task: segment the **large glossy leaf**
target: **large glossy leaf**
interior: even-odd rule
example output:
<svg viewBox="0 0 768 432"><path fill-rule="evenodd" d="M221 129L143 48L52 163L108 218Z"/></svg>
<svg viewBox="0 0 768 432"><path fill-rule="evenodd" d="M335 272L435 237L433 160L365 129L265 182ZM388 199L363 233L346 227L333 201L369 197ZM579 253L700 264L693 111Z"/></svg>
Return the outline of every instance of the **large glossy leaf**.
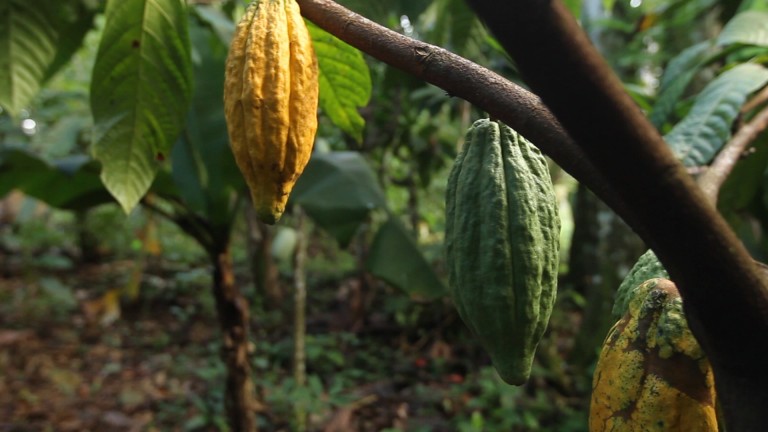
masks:
<svg viewBox="0 0 768 432"><path fill-rule="evenodd" d="M312 38L319 68L320 102L320 107L325 115L338 127L351 136L358 142L362 142L362 135L365 122L356 109L367 104L371 96L372 83L368 67L360 51L354 48L316 26L308 22L309 31Z"/></svg>
<svg viewBox="0 0 768 432"><path fill-rule="evenodd" d="M166 158L183 127L188 110L192 87L190 49L185 2L181 0L110 0L106 10L106 22L93 72L91 91L91 104L95 125L93 154L103 165L102 180L127 213L135 206L150 186L160 163Z"/></svg>
<svg viewBox="0 0 768 432"><path fill-rule="evenodd" d="M724 73L711 82L699 95L687 116L664 137L677 156L686 166L697 166L709 163L717 152L731 138L731 127L748 95L765 85L768 80L768 69L755 64L742 64Z"/></svg>
<svg viewBox="0 0 768 432"><path fill-rule="evenodd" d="M18 189L30 196L37 198L52 207L71 210L84 210L113 200L99 179L99 167L97 163L84 155L72 156L49 163L32 153L22 149L10 148L0 152L0 196L3 196L11 190Z"/></svg>
<svg viewBox="0 0 768 432"><path fill-rule="evenodd" d="M764 11L747 11L738 14L727 23L717 40L719 45L742 44L764 46L768 46L768 12Z"/></svg>
<svg viewBox="0 0 768 432"><path fill-rule="evenodd" d="M43 0L2 0L0 4L0 104L13 115L17 115L32 99L38 91L48 69L56 56L57 31L55 13L57 9L55 2Z"/></svg>
<svg viewBox="0 0 768 432"><path fill-rule="evenodd" d="M712 50L712 44L707 41L694 45L684 50L669 62L663 74L658 92L659 95L650 114L650 120L659 129L674 111L676 105L680 100L692 79L699 71Z"/></svg>
<svg viewBox="0 0 768 432"><path fill-rule="evenodd" d="M74 54L81 46L86 35L93 27L94 18L100 7L98 3L87 0L66 0L68 1L47 2L45 7L59 8L56 13L57 25L56 55L46 72L44 79L49 79L63 67L68 64Z"/></svg>
<svg viewBox="0 0 768 432"><path fill-rule="evenodd" d="M244 181L235 163L229 144L223 108L224 66L228 48L210 31L193 23L189 29L195 52L194 74L195 78L195 88L186 126L172 153L173 167L173 178L179 193L187 206L213 223L219 225L228 224L232 219L233 194L245 189Z"/></svg>
<svg viewBox="0 0 768 432"><path fill-rule="evenodd" d="M206 23L217 35L221 41L223 43L229 46L233 37L235 25L222 11L211 6L203 5L195 5L195 11L202 21Z"/></svg>
<svg viewBox="0 0 768 432"><path fill-rule="evenodd" d="M49 185L27 192L54 207L70 210L83 210L103 204L116 202L106 189L100 179L100 165L89 157L79 155L58 160L51 163L54 174Z"/></svg>
<svg viewBox="0 0 768 432"><path fill-rule="evenodd" d="M368 259L366 265L371 274L404 291L412 297L427 300L436 298L445 294L445 288L424 256L413 239L398 220L391 216L379 229L370 248Z"/></svg>
<svg viewBox="0 0 768 432"><path fill-rule="evenodd" d="M347 245L359 226L367 218L371 209L386 208L386 199L370 167L363 157L358 152L342 152L320 153L315 152L312 156L306 169L299 179L290 197L291 202L302 206L308 215L321 227L335 237L340 244Z"/></svg>
<svg viewBox="0 0 768 432"><path fill-rule="evenodd" d="M45 181L44 177L48 175L49 169L48 165L38 157L28 151L21 148L11 147L0 149L0 197L2 197L14 189L24 190L27 185L33 186L38 182Z"/></svg>
<svg viewBox="0 0 768 432"><path fill-rule="evenodd" d="M43 83L60 69L80 46L86 33L91 27L96 8L84 0L62 0L53 2L44 0L2 0L0 4L0 105L15 116L31 102Z"/></svg>

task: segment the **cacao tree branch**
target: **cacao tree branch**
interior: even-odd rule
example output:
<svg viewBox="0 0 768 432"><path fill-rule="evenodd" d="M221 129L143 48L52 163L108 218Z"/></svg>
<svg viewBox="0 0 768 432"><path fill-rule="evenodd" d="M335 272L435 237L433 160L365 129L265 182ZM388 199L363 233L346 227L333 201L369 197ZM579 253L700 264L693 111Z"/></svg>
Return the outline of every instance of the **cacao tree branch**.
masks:
<svg viewBox="0 0 768 432"><path fill-rule="evenodd" d="M768 127L768 107L765 107L747 123L741 126L737 132L718 154L710 166L698 179L698 183L704 193L711 203L716 204L719 192L722 185L750 144L762 132Z"/></svg>
<svg viewBox="0 0 768 432"><path fill-rule="evenodd" d="M743 114L747 113L762 104L768 101L768 85L766 87L744 104L740 110L740 113Z"/></svg>
<svg viewBox="0 0 768 432"><path fill-rule="evenodd" d="M768 376L766 372L768 337L768 292L748 252L673 155L663 140L623 89L621 84L563 4L558 1L523 1L467 0L516 62L526 82L543 100L593 163L622 195L633 218L625 218L657 254L677 284L684 299L687 320L714 368L719 399L723 404L728 430L761 431L768 422Z"/></svg>
<svg viewBox="0 0 768 432"><path fill-rule="evenodd" d="M162 217L176 225L183 231L198 242L205 251L210 254L215 248L216 243L211 233L210 227L207 223L186 210L184 206L171 200L166 200L175 210L170 212L157 205L153 194L148 194L141 200L141 204L147 209Z"/></svg>
<svg viewBox="0 0 768 432"><path fill-rule="evenodd" d="M587 158L537 96L497 74L470 61L439 47L409 38L375 23L329 0L296 0L301 8L302 15L331 34L377 59L445 90L451 95L464 99L487 112L494 118L501 120L541 148L543 152L557 162L562 168L600 196L608 204L615 209L625 208L623 197L615 192L612 186ZM623 215L633 217L626 210Z"/></svg>

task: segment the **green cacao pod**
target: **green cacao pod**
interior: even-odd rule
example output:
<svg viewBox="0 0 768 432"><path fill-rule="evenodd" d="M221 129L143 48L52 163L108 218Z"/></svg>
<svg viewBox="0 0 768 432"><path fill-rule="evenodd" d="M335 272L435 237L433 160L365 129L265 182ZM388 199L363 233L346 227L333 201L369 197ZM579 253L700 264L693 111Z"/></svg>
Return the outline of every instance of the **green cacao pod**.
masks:
<svg viewBox="0 0 768 432"><path fill-rule="evenodd" d="M535 350L547 326L556 294L560 223L556 198L545 158L535 146L506 125L486 119L475 121L467 132L464 146L450 173L447 186L445 242L450 294L462 319L480 341L503 380L518 386L528 380Z"/></svg>
<svg viewBox="0 0 768 432"><path fill-rule="evenodd" d="M645 281L656 278L668 278L669 276L666 270L652 250L649 250L639 257L639 258L620 285L615 295L615 300L612 312L615 318L619 319L626 313L630 299L634 297L634 290Z"/></svg>
<svg viewBox="0 0 768 432"><path fill-rule="evenodd" d="M718 430L715 406L715 391L713 374L710 365L688 327L684 317L681 298L674 284L665 278L650 279L636 287L625 314L611 329L603 345L594 374L589 423L589 432L713 432Z"/></svg>

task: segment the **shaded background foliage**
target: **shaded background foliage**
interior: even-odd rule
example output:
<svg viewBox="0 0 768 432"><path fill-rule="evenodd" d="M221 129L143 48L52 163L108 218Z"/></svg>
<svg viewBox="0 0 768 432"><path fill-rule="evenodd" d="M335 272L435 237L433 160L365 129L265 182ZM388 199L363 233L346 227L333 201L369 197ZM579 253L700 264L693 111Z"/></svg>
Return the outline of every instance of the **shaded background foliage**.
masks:
<svg viewBox="0 0 768 432"><path fill-rule="evenodd" d="M120 2L62 1L55 8L40 0L10 0L0 9L0 128L0 193L2 197L0 323L11 344L22 344L26 358L45 358L41 340L76 340L97 351L127 360L88 364L70 382L84 383L93 369L165 371L188 386L175 388L164 380L150 382L159 392L127 391L121 380L109 385L121 403L101 408L107 413L121 412L128 423L160 428L182 425L185 430L228 429L223 407L225 369L216 358L221 342L196 322L216 323L213 300L204 287L211 282L212 255L229 252L240 291L250 300L251 358L260 427L277 431L296 421L292 405L304 406L312 431L336 424L359 430L585 430L591 368L608 326L615 288L645 247L613 212L556 166L551 165L565 221L559 302L530 383L521 389L503 385L446 300L442 262L444 180L469 124L484 114L466 102L367 57L312 25L321 72L320 130L311 162L291 198L291 207L303 210L310 222L301 224L299 211L275 229L261 225L246 210L244 186L229 154L221 100L224 60L235 22L244 2L122 2L129 11L172 6L175 31L163 20L130 21L131 14L109 11ZM742 107L768 80L767 4L760 1L584 1L566 2L634 97L692 172L711 162L738 126L754 114ZM340 3L398 32L451 50L518 81L515 66L462 0L374 2L351 0ZM766 138L762 132L720 192L718 206L757 260L766 257ZM11 406L10 424L58 425L73 406L60 405L52 415L34 418L34 408L47 394L70 396L80 388L48 373L43 380L52 386ZM302 308L291 301L291 285L306 272L308 289L306 355L308 375L303 382L290 373L296 337L290 330L290 316ZM111 58L139 70L147 60L160 65L149 80L133 73L117 74ZM293 254L304 238L309 258L305 268L296 268ZM7 388L33 386L6 373L2 383ZM4 355L0 371L23 367ZM39 372L71 370L64 361ZM140 35L121 44L125 27ZM148 365L140 359L145 350L158 360ZM132 56L137 41L149 54ZM155 134L157 124L177 126ZM161 28L169 37L148 38ZM125 112L147 113L126 121ZM170 399L191 394L188 404ZM143 342L137 347L129 342L136 334ZM50 335L42 327L67 330ZM107 138L97 130L118 130Z"/></svg>

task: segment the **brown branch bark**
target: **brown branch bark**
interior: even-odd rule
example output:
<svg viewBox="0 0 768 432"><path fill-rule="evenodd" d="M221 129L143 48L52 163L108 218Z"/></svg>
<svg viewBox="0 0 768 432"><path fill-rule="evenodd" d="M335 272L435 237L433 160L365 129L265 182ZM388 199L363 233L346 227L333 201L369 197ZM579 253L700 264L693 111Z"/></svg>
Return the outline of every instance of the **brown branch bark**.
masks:
<svg viewBox="0 0 768 432"><path fill-rule="evenodd" d="M227 370L224 400L229 427L235 432L253 432L257 431L256 412L259 403L255 398L248 353L249 341L248 331L249 325L249 309L247 300L242 295L235 282L233 266L229 251L230 225L219 227L213 226L207 221L186 210L184 206L169 200L170 204L177 206L176 212L170 212L157 205L153 197L149 195L142 200L143 206L174 223L191 236L206 250L213 268L212 275L212 293L215 300L219 322L223 335L222 357Z"/></svg>
<svg viewBox="0 0 768 432"><path fill-rule="evenodd" d="M728 143L724 146L708 169L698 178L698 183L705 195L714 206L717 202L718 196L720 189L738 161L755 138L768 127L768 107L765 107L748 122L741 127Z"/></svg>
<svg viewBox="0 0 768 432"><path fill-rule="evenodd" d="M446 90L448 94L465 99L511 127L533 142L565 170L597 194L608 204L624 217L632 217L628 211L617 211L626 207L621 196L575 144L552 114L537 96L497 74L470 61L439 47L415 40L381 26L329 0L297 0L305 17L328 32L377 59Z"/></svg>
<svg viewBox="0 0 768 432"><path fill-rule="evenodd" d="M768 374L764 371L768 360L768 292L755 264L741 243L674 157L664 142L623 89L620 82L594 48L565 7L559 1L519 1L469 0L470 4L516 61L526 81L554 113L592 162L626 199L627 208L635 217L627 219L658 255L679 287L685 302L686 318L714 367L719 399L722 403L729 430L748 431L763 430L768 421Z"/></svg>

